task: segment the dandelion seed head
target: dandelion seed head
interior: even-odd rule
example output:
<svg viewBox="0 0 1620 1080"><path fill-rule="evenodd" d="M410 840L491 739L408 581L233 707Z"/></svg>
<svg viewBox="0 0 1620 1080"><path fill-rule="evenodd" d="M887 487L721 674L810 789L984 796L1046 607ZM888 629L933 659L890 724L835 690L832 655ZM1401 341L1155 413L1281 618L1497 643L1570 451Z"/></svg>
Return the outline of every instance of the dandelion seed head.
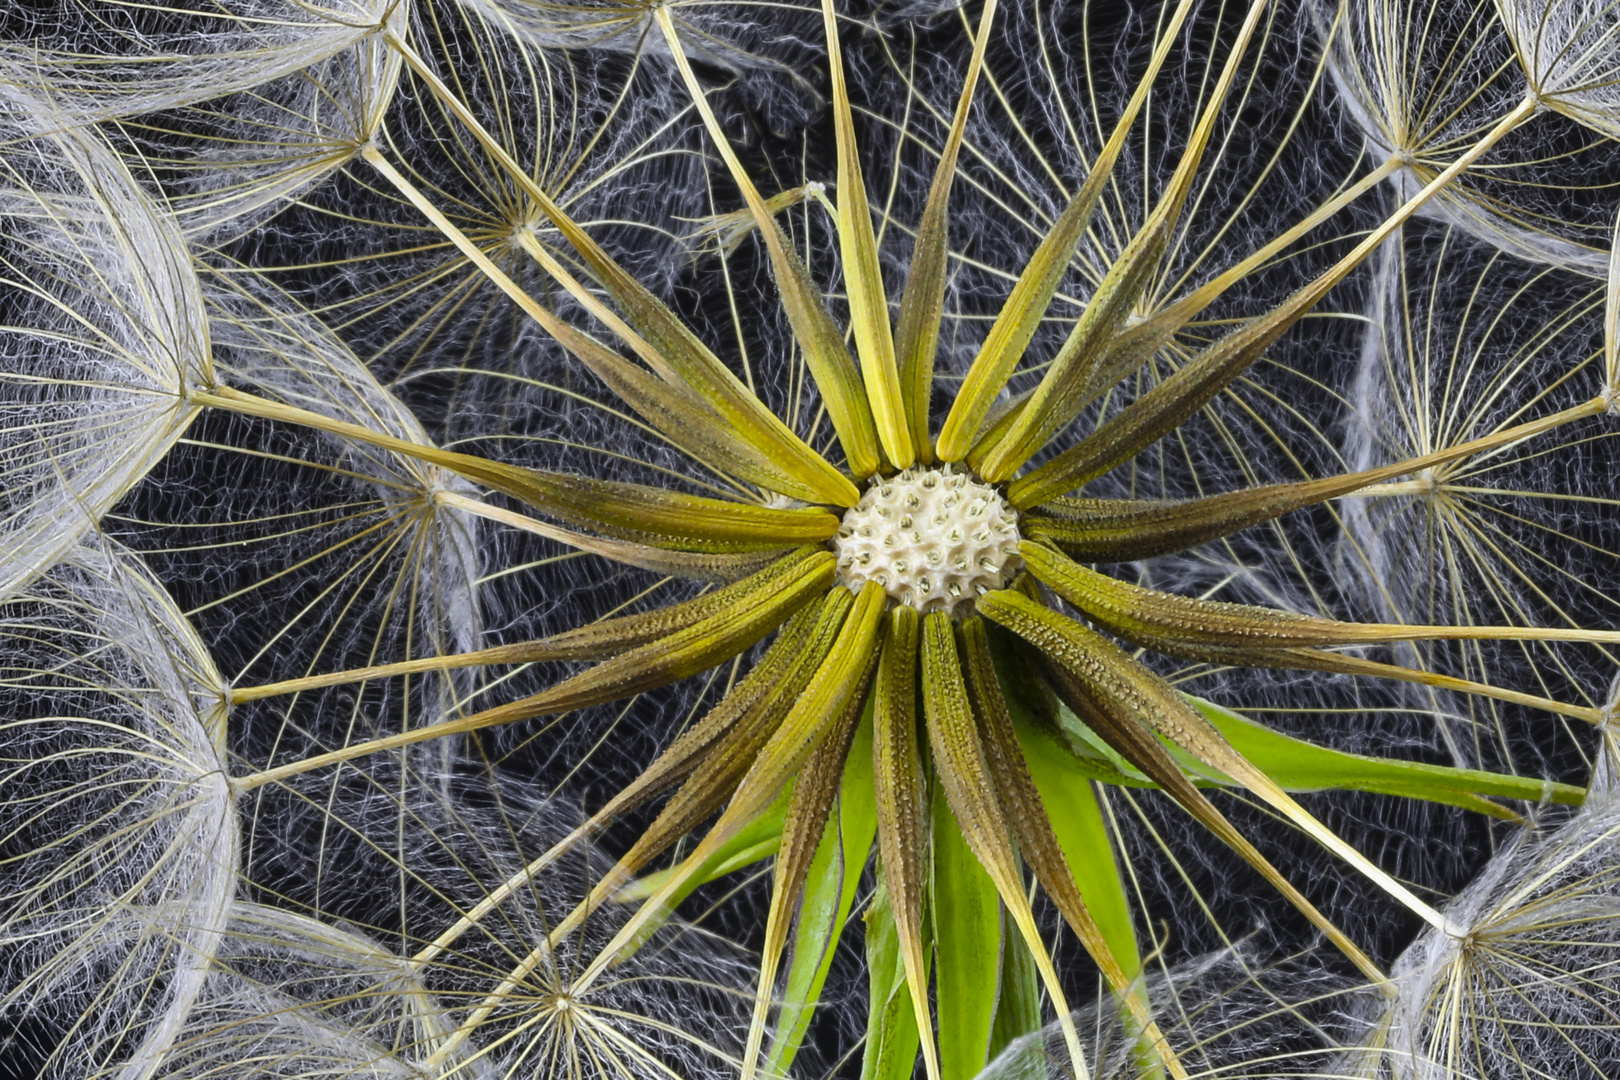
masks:
<svg viewBox="0 0 1620 1080"><path fill-rule="evenodd" d="M1550 830L1527 832L1494 858L1477 880L1455 900L1447 915L1468 929L1460 938L1429 932L1412 945L1391 971L1400 992L1391 1006L1388 1076L1420 1078L1468 1076L1515 1077L1581 1075L1587 1063L1613 1063L1618 1045L1613 1006L1618 972L1616 835L1620 825L1614 804L1599 800Z"/></svg>
<svg viewBox="0 0 1620 1080"><path fill-rule="evenodd" d="M1509 134L1488 153L1489 167L1471 166L1425 205L1420 216L1449 223L1517 257L1600 277L1606 267L1609 199L1569 198L1578 184L1584 193L1606 183L1613 172L1608 140L1581 134L1582 127L1612 134L1614 105L1604 84L1614 20L1596 9L1579 12L1580 0L1528 0L1497 5L1412 3L1407 0L1359 0L1347 5L1320 4L1316 14L1324 41L1331 41L1328 65L1338 103L1375 156L1400 165L1389 179L1401 199L1412 196L1456 159L1456 148L1469 146L1530 95L1541 102L1535 119Z"/></svg>
<svg viewBox="0 0 1620 1080"><path fill-rule="evenodd" d="M1002 587L1022 563L1015 550L1020 539L1016 513L995 490L965 473L947 468L911 468L891 477L874 480L855 507L847 512L834 544L840 581L856 594L868 580L882 585L894 602L910 605L925 614L937 611L958 614L985 592Z"/></svg>
<svg viewBox="0 0 1620 1080"><path fill-rule="evenodd" d="M212 383L210 346L198 283L182 238L97 131L82 129L35 135L57 123L44 103L35 102L31 111L19 109L0 125L4 138L18 140L0 167L0 260L6 283L0 290L0 323L7 333L0 354L8 372L26 369L28 378L7 380L0 392L0 411L13 418L0 437L0 467L7 477L0 499L0 593L8 593L65 555L159 459L197 413L182 401L188 389Z"/></svg>
<svg viewBox="0 0 1620 1080"><path fill-rule="evenodd" d="M98 537L78 547L0 606L0 644L12 674L0 691L9 742L0 773L0 827L7 839L8 869L0 884L0 919L7 947L0 957L0 1029L57 1030L40 1075L65 1078L110 1075L113 1062L127 1063L127 1075L145 1075L167 1052L197 998L212 953L219 943L236 883L240 834L221 758L224 734L217 707L222 681L203 644L159 584L126 549Z"/></svg>
<svg viewBox="0 0 1620 1080"><path fill-rule="evenodd" d="M1544 105L1610 137L1620 130L1615 115L1620 104L1614 86L1616 40L1620 37L1620 26L1613 5L1589 0L1513 0L1500 5L1501 19L1532 89Z"/></svg>
<svg viewBox="0 0 1620 1080"><path fill-rule="evenodd" d="M1613 800L1620 791L1620 677L1616 677L1611 683L1599 713L1597 725L1600 737L1596 750L1586 803L1589 808Z"/></svg>
<svg viewBox="0 0 1620 1080"><path fill-rule="evenodd" d="M1335 1040L1361 1027L1354 1014L1366 998L1367 990L1316 964L1308 954L1285 957L1264 957L1252 938L1145 973L1143 987L1149 1005L1189 1074L1202 1080L1289 1077L1301 1080L1348 1080L1356 1074L1335 1068ZM1074 1021L1088 1039L1088 1057L1095 1080L1140 1080L1163 1075L1162 1068L1145 1060L1118 1011L1101 1002L1076 1011ZM1069 1075L1056 1023L1015 1040L979 1075L986 1080L1054 1080Z"/></svg>

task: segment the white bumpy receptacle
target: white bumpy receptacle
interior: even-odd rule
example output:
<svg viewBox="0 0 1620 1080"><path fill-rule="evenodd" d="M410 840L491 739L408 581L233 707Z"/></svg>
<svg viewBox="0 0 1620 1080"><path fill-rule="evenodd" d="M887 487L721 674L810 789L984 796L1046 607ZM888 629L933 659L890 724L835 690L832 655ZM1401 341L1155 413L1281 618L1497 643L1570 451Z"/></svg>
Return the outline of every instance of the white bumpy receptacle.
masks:
<svg viewBox="0 0 1620 1080"><path fill-rule="evenodd" d="M906 604L925 614L937 611L963 616L982 593L1002 587L1019 566L1017 514L993 488L950 466L908 469L891 477L874 479L856 506L847 511L834 543L840 581L856 593L869 581L877 582L895 602Z"/></svg>

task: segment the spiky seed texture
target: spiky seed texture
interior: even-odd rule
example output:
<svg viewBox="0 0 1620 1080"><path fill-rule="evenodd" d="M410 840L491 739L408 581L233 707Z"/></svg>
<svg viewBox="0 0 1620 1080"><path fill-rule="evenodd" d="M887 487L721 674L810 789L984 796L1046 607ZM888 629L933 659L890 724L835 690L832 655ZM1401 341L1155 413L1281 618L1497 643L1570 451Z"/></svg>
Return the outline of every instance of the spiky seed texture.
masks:
<svg viewBox="0 0 1620 1080"><path fill-rule="evenodd" d="M1603 89L1535 49L1609 33L1564 5L1359 4L1322 11L1170 3L1146 19L1092 27L1090 7L989 4L860 34L841 4L725 32L764 13L687 5L225 4L192 14L74 0L53 46L0 53L17 136L4 144L17 306L5 308L20 500L6 526L37 559L6 583L29 621L14 639L27 718L7 728L8 784L106 813L62 836L24 799L5 864L30 952L3 990L55 1067L91 1045L103 1073L204 1076L239 1067L426 1075L668 1076L790 1071L818 1012L837 1032L841 948L871 859L885 898L868 907L867 1075L967 1075L1056 1014L1037 1073L1264 1073L1286 1054L1297 994L1223 1011L1211 940L1259 918L1321 969L1400 999L1371 930L1401 904L1447 941L1460 924L1396 878L1452 892L1486 818L1513 819L1539 798L1578 802L1568 724L1601 723L1614 641L1610 499L1550 482L1607 471L1615 351L1601 287L1517 260L1606 269L1601 186L1561 182L1605 159ZM53 592L97 529L124 537L113 562L149 579L174 678L88 615ZM777 852L768 898L716 904L713 924L766 940L759 976L670 913L717 875ZM666 254L688 201L752 219L754 243L723 247L672 278ZM804 37L806 15L832 67L826 129L793 126L814 110L794 61L742 55ZM86 452L121 437L84 399L146 407L124 454ZM1240 787L1312 837L1296 843L1210 786ZM603 863L596 835L636 810L650 821ZM134 850L133 883L73 846L106 842ZM1268 708L1266 725L1179 693L1180 687ZM1347 844L1287 794L1297 787L1342 816ZM1088 958L1060 966L1048 946L1060 916ZM1114 991L1072 1016L1093 967ZM1173 933L1139 940L1142 914L1170 910ZM81 45L81 12L122 32ZM1412 112L1429 87L1467 109ZM1277 1041L1234 1040L1276 1015ZM152 725L117 711L134 700L167 719ZM717 66L747 73L733 89L707 84ZM61 371L24 363L41 348L64 355ZM73 717L86 686L113 703ZM760 115L772 138L735 140ZM1401 760L1415 746L1451 765Z"/></svg>
<svg viewBox="0 0 1620 1080"><path fill-rule="evenodd" d="M924 615L938 610L954 616L969 610L980 595L1003 587L1019 569L1017 515L994 488L951 468L910 468L870 483L858 503L844 514L834 544L840 582L856 594L868 580L877 583L894 602L908 605Z"/></svg>

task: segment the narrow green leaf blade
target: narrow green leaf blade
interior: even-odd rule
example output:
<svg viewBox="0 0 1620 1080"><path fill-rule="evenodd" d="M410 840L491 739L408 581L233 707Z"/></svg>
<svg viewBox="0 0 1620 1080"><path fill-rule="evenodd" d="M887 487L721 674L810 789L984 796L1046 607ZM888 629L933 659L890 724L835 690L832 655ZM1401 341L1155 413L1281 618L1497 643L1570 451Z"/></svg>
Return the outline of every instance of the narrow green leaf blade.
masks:
<svg viewBox="0 0 1620 1080"><path fill-rule="evenodd" d="M1034 960L1009 914L1003 911L1002 916L999 986L988 1057L992 1062L1014 1040L1039 1030L1041 1026L1040 987L1038 971Z"/></svg>
<svg viewBox="0 0 1620 1080"><path fill-rule="evenodd" d="M1157 1046L1162 1046L1166 1062L1177 1080L1185 1080L1186 1072L1170 1050L1151 1015L1149 1003L1095 921L1052 826L1051 813L1042 800L1030 770L994 666L991 646L983 619L972 617L958 625L967 681L992 777L1013 837L1026 863L1133 1017L1129 1023Z"/></svg>
<svg viewBox="0 0 1620 1080"><path fill-rule="evenodd" d="M911 1080L919 1047L919 1030L911 992L900 951L899 935L888 902L888 894L880 880L879 887L864 917L869 985L868 1018L860 1079L865 1080ZM925 960L932 954L925 951Z"/></svg>
<svg viewBox="0 0 1620 1080"><path fill-rule="evenodd" d="M590 985L626 948L633 948L649 926L667 917L669 897L736 833L768 810L841 720L852 700L862 701L877 660L879 631L885 598L881 588L869 581L849 608L833 644L801 694L791 704L784 719L750 765L721 816L686 859L677 874L642 905L590 963L577 982L578 993Z"/></svg>
<svg viewBox="0 0 1620 1080"><path fill-rule="evenodd" d="M1142 960L1125 883L1091 776L1052 732L1031 723L1016 724L1018 736L1035 783L1048 812L1057 839L1092 918L1132 986L1127 991L1141 1007L1139 1011L1125 1010L1122 1019L1138 1041L1134 1054L1143 1080L1164 1075L1165 1064L1158 1043L1164 1036L1156 1030L1149 1034L1138 1021L1141 1015L1150 1015L1142 978Z"/></svg>
<svg viewBox="0 0 1620 1080"><path fill-rule="evenodd" d="M775 855L779 847L783 822L792 788L784 790L772 808L737 832L732 838L718 848L672 897L671 904L677 907L693 889ZM614 902L627 903L641 901L656 893L675 876L677 868L672 867L639 878L613 895Z"/></svg>
<svg viewBox="0 0 1620 1080"><path fill-rule="evenodd" d="M923 617L922 664L924 711L934 765L940 788L967 844L989 876L1030 950L1054 1007L1074 1072L1088 1074L1085 1055L1061 984L1032 912L1006 815L1019 812L1020 807L1002 807L992 767L987 758L974 701L966 683L955 624L949 614L939 610Z"/></svg>
<svg viewBox="0 0 1620 1080"><path fill-rule="evenodd" d="M876 813L872 782L872 720L870 699L866 714L849 748L838 797L806 876L806 883L791 947L791 960L774 1039L767 1058L767 1075L787 1075L809 1027L850 912L876 832Z"/></svg>
<svg viewBox="0 0 1620 1080"><path fill-rule="evenodd" d="M978 602L978 613L1016 633L1046 657L1054 688L1067 704L1121 755L1156 782L1201 823L1218 836L1271 883L1368 977L1381 985L1389 980L1370 958L1286 879L1186 776L1160 739L1165 696L1174 697L1174 690L1098 633L1014 589L986 593ZM1176 707L1192 712L1177 699Z"/></svg>
<svg viewBox="0 0 1620 1080"><path fill-rule="evenodd" d="M1000 961L1001 916L997 888L970 848L941 788L937 787L933 805L933 918L936 955L936 992L940 1067L943 1080L970 1080L986 1065L996 1004Z"/></svg>
<svg viewBox="0 0 1620 1080"><path fill-rule="evenodd" d="M1584 801L1585 789L1542 779L1340 752L1282 734L1224 706L1190 695L1183 695L1242 755L1287 791L1360 790L1444 803L1502 816L1501 812L1480 796L1575 805Z"/></svg>
<svg viewBox="0 0 1620 1080"><path fill-rule="evenodd" d="M602 818L648 796L647 788L664 783L658 771L680 769L686 779L616 865L593 890L593 902L610 894L679 838L692 831L724 805L831 652L853 602L847 590L837 589L828 594L797 636L785 631L761 662L710 714L675 741L650 769L610 801L595 817ZM776 818L775 834L779 840L791 785L787 785L761 816ZM665 875L659 890L679 873L701 872L682 865ZM738 831L748 831L753 824L745 822ZM730 838L721 841L720 850L730 844Z"/></svg>
<svg viewBox="0 0 1620 1080"><path fill-rule="evenodd" d="M998 605L991 597L1008 596L1022 612L1036 617L1046 631L1061 639L1065 666L1084 683L1083 691L1096 715L1113 714L1116 728L1125 717L1133 728L1146 725L1154 734L1196 758L1202 764L1227 775L1272 806L1325 847L1332 850L1391 897L1439 929L1451 930L1446 918L1322 824L1230 745L1209 722L1189 706L1160 676L1130 658L1119 646L1078 622L1061 617L1017 594L993 593L980 600L981 610ZM1175 764L1160 772L1149 772L1158 782L1186 783ZM1158 757L1164 748L1151 740L1139 744ZM1147 772L1147 759L1132 761ZM1196 802L1208 803L1195 791Z"/></svg>
<svg viewBox="0 0 1620 1080"><path fill-rule="evenodd" d="M796 1049L793 1030L801 1019L807 1025L819 993L807 998L822 958L830 962L827 939L834 938L843 925L836 908L844 886L841 844L834 815L855 732L864 725L870 731L870 695L851 696L831 729L788 783L793 787L775 863L753 1019L743 1057L742 1080L754 1078L775 993L778 970L795 924L807 952L799 986L789 986L782 1003L794 1013L784 1018L777 1031L787 1033ZM817 884L831 887L810 892L810 873L823 846L829 846L829 859L837 857L839 874L826 873ZM862 862L872 839L868 834L861 854Z"/></svg>
<svg viewBox="0 0 1620 1080"><path fill-rule="evenodd" d="M1097 797L1091 785L1093 777L1077 766L1077 759L1053 734L1028 723L1016 723L1017 735L1032 777L1046 807L1051 826L1092 917L1129 980L1141 977L1141 958L1127 894Z"/></svg>

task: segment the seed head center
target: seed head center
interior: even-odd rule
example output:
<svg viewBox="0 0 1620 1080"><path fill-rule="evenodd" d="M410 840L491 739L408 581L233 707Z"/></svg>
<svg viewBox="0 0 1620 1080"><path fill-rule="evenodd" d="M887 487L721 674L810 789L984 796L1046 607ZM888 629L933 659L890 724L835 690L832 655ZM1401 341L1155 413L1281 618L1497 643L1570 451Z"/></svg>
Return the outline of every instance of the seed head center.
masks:
<svg viewBox="0 0 1620 1080"><path fill-rule="evenodd" d="M834 543L839 580L854 593L870 580L879 584L893 601L915 607L921 614L943 611L954 616L965 615L979 595L1002 587L1021 564L1016 513L994 489L951 466L908 469L891 477L874 479L856 506L847 511Z"/></svg>

